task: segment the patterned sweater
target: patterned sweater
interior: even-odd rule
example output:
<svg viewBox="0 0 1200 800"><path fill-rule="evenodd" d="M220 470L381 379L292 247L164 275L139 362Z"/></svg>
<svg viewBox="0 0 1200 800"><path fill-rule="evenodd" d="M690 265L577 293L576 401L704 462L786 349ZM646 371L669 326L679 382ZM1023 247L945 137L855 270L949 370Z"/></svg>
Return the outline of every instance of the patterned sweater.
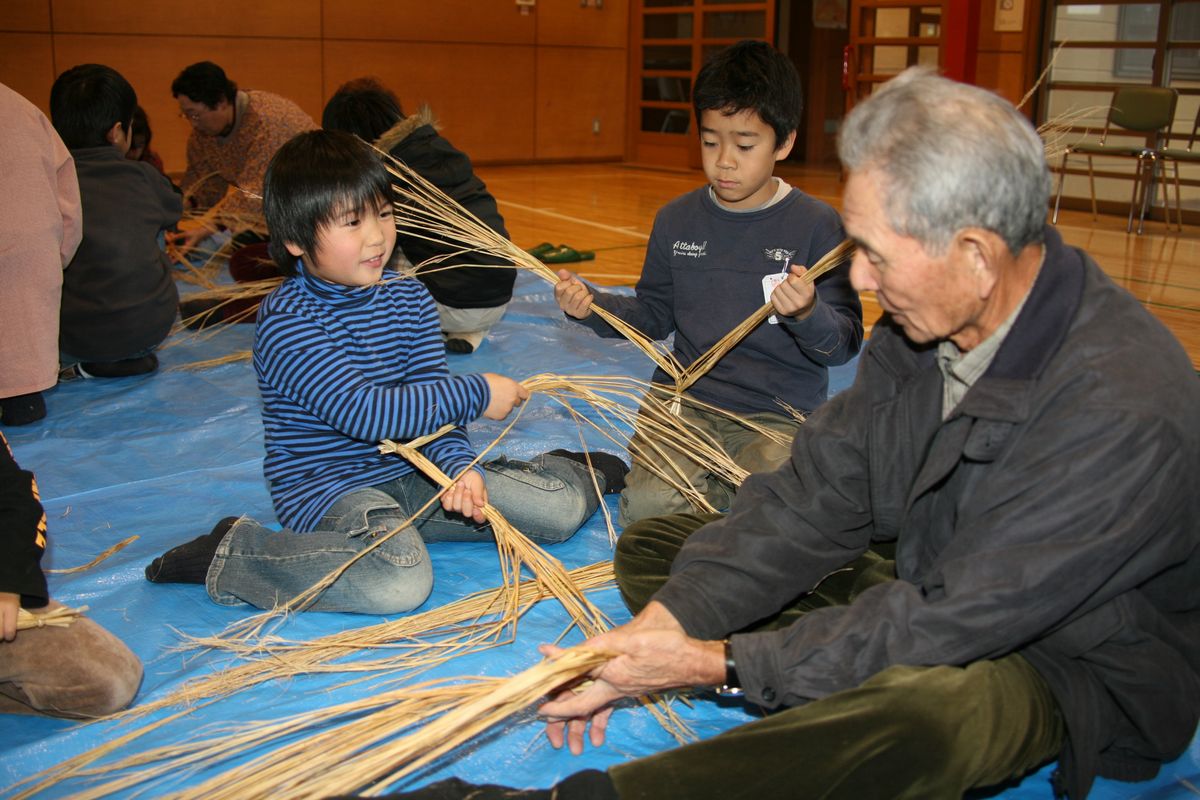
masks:
<svg viewBox="0 0 1200 800"><path fill-rule="evenodd" d="M482 375L449 376L436 308L427 290L418 280L394 278L370 287L350 288L327 283L308 274L300 263L299 275L286 281L261 303L254 342L254 362L262 397L266 454L264 468L279 522L297 531L312 531L329 507L344 493L408 474L415 468L400 456L379 454L377 444L382 439L408 440L431 432L448 423L463 425L481 415L490 400L488 385ZM422 452L450 476L459 473L476 457L461 427L427 445Z"/></svg>
<svg viewBox="0 0 1200 800"><path fill-rule="evenodd" d="M261 227L263 182L268 163L279 147L298 134L318 127L311 117L290 100L271 93L251 90L237 92L235 125L228 136L206 136L193 131L187 143L187 169L182 182L183 192L197 209L217 208L217 221L236 231L251 227ZM230 185L241 190L224 197Z"/></svg>
<svg viewBox="0 0 1200 800"><path fill-rule="evenodd" d="M45 606L48 600L47 584L39 564L46 545L46 520L39 498L36 481L32 473L21 469L15 460L4 436L0 433L0 591L21 594L21 605L27 608Z"/></svg>

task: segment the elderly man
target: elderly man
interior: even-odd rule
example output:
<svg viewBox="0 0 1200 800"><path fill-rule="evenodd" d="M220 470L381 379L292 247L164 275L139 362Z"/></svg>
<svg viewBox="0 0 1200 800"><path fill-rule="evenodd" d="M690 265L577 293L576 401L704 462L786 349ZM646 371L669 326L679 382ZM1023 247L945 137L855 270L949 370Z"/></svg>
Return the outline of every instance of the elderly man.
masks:
<svg viewBox="0 0 1200 800"><path fill-rule="evenodd" d="M202 216L180 224L183 233L173 242L184 252L223 227L237 233L247 229L263 232L261 196L263 181L268 163L280 146L299 133L318 127L311 117L290 100L264 91L240 91L219 65L206 61L190 65L172 82L172 93L178 102L181 114L193 128L187 147L187 169L182 182L183 189L191 207L204 212Z"/></svg>
<svg viewBox="0 0 1200 800"><path fill-rule="evenodd" d="M840 133L840 155L847 170L843 221L859 247L850 272L858 289L874 291L885 312L862 356L856 383L814 414L796 437L790 464L745 481L727 517L673 516L644 521L624 531L616 561L618 581L636 616L632 622L586 644L614 655L581 692L566 692L542 707L552 743L573 750L602 743L613 700L677 687L724 686L775 713L711 739L599 771L575 773L553 789L557 798L901 797L946 798L1020 777L1055 758L1054 790L1082 799L1097 776L1144 780L1188 746L1200 715L1200 491L1200 387L1187 357L1172 336L1083 254L1044 226L1049 178L1037 133L1008 103L985 91L909 70L852 110ZM544 796L443 783L412 796Z"/></svg>

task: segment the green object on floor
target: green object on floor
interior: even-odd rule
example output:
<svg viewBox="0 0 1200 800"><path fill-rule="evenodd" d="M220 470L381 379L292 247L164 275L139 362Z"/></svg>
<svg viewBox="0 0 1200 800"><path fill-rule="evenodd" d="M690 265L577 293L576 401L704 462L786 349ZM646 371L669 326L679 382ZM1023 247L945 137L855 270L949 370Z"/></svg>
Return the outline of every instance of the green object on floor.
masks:
<svg viewBox="0 0 1200 800"><path fill-rule="evenodd" d="M573 248L566 245L560 244L558 247L538 257L545 263L549 264L566 263L592 260L596 257L593 251L578 251Z"/></svg>
<svg viewBox="0 0 1200 800"><path fill-rule="evenodd" d="M552 243L548 242L543 242L527 250L528 253L540 259L545 254L556 249Z"/></svg>

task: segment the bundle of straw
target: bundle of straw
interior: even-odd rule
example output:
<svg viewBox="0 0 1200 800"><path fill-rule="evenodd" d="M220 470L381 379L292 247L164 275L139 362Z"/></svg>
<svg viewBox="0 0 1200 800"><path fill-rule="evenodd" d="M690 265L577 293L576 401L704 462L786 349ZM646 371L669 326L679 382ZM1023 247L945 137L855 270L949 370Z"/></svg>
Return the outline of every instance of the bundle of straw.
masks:
<svg viewBox="0 0 1200 800"><path fill-rule="evenodd" d="M432 610L360 628L353 628L303 643L275 638L247 644L218 637L189 637L192 646L227 650L248 661L187 682L165 697L112 715L126 723L173 706L182 711L136 729L89 751L66 760L26 781L35 784L19 797L27 797L71 779L116 770L118 766L87 770L88 766L129 748L136 739L159 730L207 705L272 680L289 680L304 674L329 673L388 673L392 675L412 675L443 664L458 656L514 642L517 620L503 616L508 592L506 587L495 587ZM613 583L612 563L603 561L571 570L570 579L586 593L608 587ZM539 580L525 580L518 586L518 618L551 595ZM681 741L690 734L672 715L665 725ZM370 649L389 651L389 656L369 659L354 659Z"/></svg>
<svg viewBox="0 0 1200 800"><path fill-rule="evenodd" d="M237 764L191 788L159 796L183 800L253 800L257 798L322 798L337 794L378 791L436 760L544 696L551 689L579 679L607 660L605 655L582 648L574 648L508 679L474 678L459 683L432 681L269 723L248 725L180 745L166 746L125 757L112 764L77 772L80 777L92 777L125 770L125 775L71 795L78 800L124 795L133 787L161 777L229 761ZM284 742L275 749L245 761L245 754L266 744ZM16 796L22 799L39 787Z"/></svg>
<svg viewBox="0 0 1200 800"><path fill-rule="evenodd" d="M22 608L18 609L17 624L17 631L46 627L67 627L76 621L88 609L87 605L77 608L63 607L53 609L45 613L31 613Z"/></svg>

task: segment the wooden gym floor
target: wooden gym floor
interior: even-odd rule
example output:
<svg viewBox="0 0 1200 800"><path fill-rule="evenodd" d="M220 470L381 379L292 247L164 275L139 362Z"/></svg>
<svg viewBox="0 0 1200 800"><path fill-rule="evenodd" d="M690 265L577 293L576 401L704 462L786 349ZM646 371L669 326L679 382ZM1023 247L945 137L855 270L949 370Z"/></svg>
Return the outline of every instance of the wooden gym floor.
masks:
<svg viewBox="0 0 1200 800"><path fill-rule="evenodd" d="M596 260L565 265L586 279L604 285L632 285L639 276L654 215L665 202L705 182L701 171L664 171L613 164L566 164L558 165L480 167L478 171L500 203L510 234L517 244L528 249L544 241L596 252ZM1148 221L1142 235L1125 234L1126 217L1104 216L1093 222L1090 213L1064 211L1057 226L1067 242L1085 249L1116 282L1129 290L1180 339L1196 366L1200 369L1200 228L1185 226L1182 232L1168 231L1164 223ZM784 165L778 172L788 182L840 209L841 182L837 172ZM868 328L881 312L870 293L863 297L865 321Z"/></svg>

